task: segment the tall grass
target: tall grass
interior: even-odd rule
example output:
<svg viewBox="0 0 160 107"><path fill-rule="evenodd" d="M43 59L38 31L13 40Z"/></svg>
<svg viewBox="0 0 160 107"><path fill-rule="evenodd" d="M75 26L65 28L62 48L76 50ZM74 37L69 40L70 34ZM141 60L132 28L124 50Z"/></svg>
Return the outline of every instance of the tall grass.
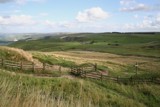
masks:
<svg viewBox="0 0 160 107"><path fill-rule="evenodd" d="M33 57L36 59L37 59L42 62L45 63L47 63L53 65L60 65L64 67L73 67L77 66L75 62L63 59L64 58L53 57L55 56L49 55L41 54L37 52L38 53L33 53Z"/></svg>
<svg viewBox="0 0 160 107"><path fill-rule="evenodd" d="M0 46L0 58L8 59L12 60L11 59L15 61L31 61L32 63L33 60L32 55L26 52L21 49L14 48L10 48L5 46Z"/></svg>
<svg viewBox="0 0 160 107"><path fill-rule="evenodd" d="M126 85L114 83L106 82L101 82L94 80L69 79L65 78L39 78L27 76L23 76L18 74L10 74L3 70L0 70L0 103L0 107L115 107L113 106L120 107L146 107L146 106L150 107L154 107L158 106L160 103L159 97L160 95L159 89L160 91L160 86L152 84L148 85L144 84L140 85Z"/></svg>

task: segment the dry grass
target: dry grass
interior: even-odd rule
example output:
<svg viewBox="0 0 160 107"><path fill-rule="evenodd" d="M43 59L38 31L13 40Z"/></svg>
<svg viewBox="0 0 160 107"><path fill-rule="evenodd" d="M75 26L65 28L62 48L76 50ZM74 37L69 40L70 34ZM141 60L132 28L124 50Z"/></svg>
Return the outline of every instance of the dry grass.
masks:
<svg viewBox="0 0 160 107"><path fill-rule="evenodd" d="M0 57L1 58L3 58L16 61L26 61L33 62L38 66L42 66L42 63L37 60L38 59L33 59L32 54L29 53L21 49L13 48L5 46L0 46L0 54L2 54Z"/></svg>
<svg viewBox="0 0 160 107"><path fill-rule="evenodd" d="M11 59L13 59L17 60L18 58L21 59L23 58L24 59L28 61L34 62L33 61L33 59L31 54L24 51L25 50L15 48L11 48L4 46L0 46L0 51L6 52L6 54L11 54L11 56L12 54ZM13 54L15 55L12 55Z"/></svg>
<svg viewBox="0 0 160 107"><path fill-rule="evenodd" d="M158 105L159 104L153 101L157 101L156 100L148 102L148 98L149 99L147 95L145 96L140 92L136 86L129 86L113 83L102 83L92 81L88 81L80 79L71 79L57 78L47 79L37 78L19 75L20 74L12 75L8 75L11 74L4 71L0 70L0 85L0 93L1 97L0 98L0 107L106 107L104 106L111 107L115 106L122 107L145 107L149 104L153 105L152 102L156 105ZM159 86L155 85L147 86L147 87L143 89L149 89L150 92L157 98L158 98L159 94L153 93L157 90L159 90ZM143 85L138 87L143 88ZM152 87L156 87L154 88L152 90ZM143 96L145 99L142 99Z"/></svg>
<svg viewBox="0 0 160 107"><path fill-rule="evenodd" d="M68 60L76 62L78 64L87 63L85 62L95 63L106 66L110 69L118 72L120 70L126 69L126 66L134 66L136 63L137 61L139 64L139 68L145 71L159 71L160 69L160 59L158 58L141 57L135 56L125 56L112 54L106 53L95 52L81 51L69 51L65 52L39 52L42 54L48 55L52 55L53 57L60 58L65 58L63 59Z"/></svg>

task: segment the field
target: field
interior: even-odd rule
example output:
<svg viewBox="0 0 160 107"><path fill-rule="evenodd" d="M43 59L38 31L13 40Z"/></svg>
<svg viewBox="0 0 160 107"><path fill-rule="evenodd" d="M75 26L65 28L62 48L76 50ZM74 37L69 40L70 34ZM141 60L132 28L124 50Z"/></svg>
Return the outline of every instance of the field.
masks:
<svg viewBox="0 0 160 107"><path fill-rule="evenodd" d="M26 40L17 42L10 45L11 46L24 49L25 50L48 51L61 51L74 50L89 51L104 52L117 54L126 55L146 56L153 57L160 57L160 35L159 33L155 34L113 34L106 33L96 34L85 34L81 33L83 34L69 34L58 36L49 36L41 39L28 41Z"/></svg>
<svg viewBox="0 0 160 107"><path fill-rule="evenodd" d="M139 65L138 75L139 74L144 74L159 73L160 71L160 60L157 58L153 58L134 56L127 56L117 55L113 54L96 52L80 51L71 51L63 52L65 51L51 52L36 52L31 51L30 53L31 53L35 56L41 55L38 57L43 58L43 56L48 56L49 60L57 59L61 59L65 60L70 61L70 65L76 64L79 65L85 63L93 63L93 64L97 63L99 67L99 68L103 68L103 70L105 70L109 71L109 75L116 76L124 76L122 77L128 76L135 75L136 71L136 69L135 65L138 61Z"/></svg>
<svg viewBox="0 0 160 107"><path fill-rule="evenodd" d="M159 107L160 103L160 88L159 84L149 82L137 83L131 83L127 84L123 83L119 83L111 81L101 81L96 79L82 78L74 76L70 74L70 69L74 67L80 67L87 66L90 64L97 65L97 70L107 72L109 76L127 78L133 77L135 76L139 78L160 78L160 33L135 33L137 34L131 33L122 34L114 33L80 33L78 34L64 34L57 36L46 36L46 37L34 40L21 40L7 46L0 46L0 58L15 61L26 61L34 63L38 66L44 63L52 65L57 65L62 67L61 70L62 71L61 75L57 77L43 76L36 76L34 72L30 72L17 71L3 67L0 68L0 84L2 84L0 87L0 95L4 97L0 97L0 107L51 107L55 106L60 107L129 107ZM55 75L56 73L51 74Z"/></svg>

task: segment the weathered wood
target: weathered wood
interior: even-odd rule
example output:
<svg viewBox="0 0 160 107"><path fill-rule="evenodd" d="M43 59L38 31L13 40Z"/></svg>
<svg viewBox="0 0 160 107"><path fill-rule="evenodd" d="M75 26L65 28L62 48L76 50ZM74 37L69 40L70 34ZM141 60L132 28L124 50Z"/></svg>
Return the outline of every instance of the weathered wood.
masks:
<svg viewBox="0 0 160 107"><path fill-rule="evenodd" d="M103 76L101 72L101 82L103 80Z"/></svg>
<svg viewBox="0 0 160 107"><path fill-rule="evenodd" d="M95 62L94 69L96 73L97 70L97 64Z"/></svg>
<svg viewBox="0 0 160 107"><path fill-rule="evenodd" d="M20 69L23 70L23 62L21 61L20 65Z"/></svg>
<svg viewBox="0 0 160 107"><path fill-rule="evenodd" d="M4 65L4 59L1 59L1 63L2 62L1 64L3 68Z"/></svg>
<svg viewBox="0 0 160 107"><path fill-rule="evenodd" d="M100 77L102 76L98 75L86 74L86 76L91 76L99 78L102 78Z"/></svg>
<svg viewBox="0 0 160 107"><path fill-rule="evenodd" d="M59 66L59 68L60 76L62 74L61 70L61 66Z"/></svg>
<svg viewBox="0 0 160 107"><path fill-rule="evenodd" d="M43 63L43 70L44 72L46 68L46 64L44 63Z"/></svg>
<svg viewBox="0 0 160 107"><path fill-rule="evenodd" d="M5 63L5 66L11 65L12 67L12 65L15 66L20 66L18 64L10 63Z"/></svg>
<svg viewBox="0 0 160 107"><path fill-rule="evenodd" d="M6 68L20 68L20 67L12 65L5 65Z"/></svg>
<svg viewBox="0 0 160 107"><path fill-rule="evenodd" d="M119 83L119 77L117 75L117 83Z"/></svg>
<svg viewBox="0 0 160 107"><path fill-rule="evenodd" d="M35 70L35 65L36 64L32 63L32 67L33 73Z"/></svg>
<svg viewBox="0 0 160 107"><path fill-rule="evenodd" d="M84 68L80 67L73 67L69 70L74 73L79 75L77 76L80 76L84 78L100 79L101 81L104 80L109 80L114 81L120 83L146 83L150 82L158 84L160 84L160 78L152 78L154 77L148 78L134 78L132 77L128 78L130 77L125 78L119 77L114 77L103 74L103 72L89 72L89 69L94 71L97 71L97 64L95 64L95 65L91 67L93 68L89 67ZM54 69L52 68L56 65L52 65L43 63L43 66L37 66L33 63L29 62L17 62L9 60L6 60L2 58L1 60L0 58L0 65L3 67L10 68L14 68L24 70L42 71L49 70L47 71L52 70ZM60 72L61 74L62 70L61 66L56 66L57 70L61 71Z"/></svg>

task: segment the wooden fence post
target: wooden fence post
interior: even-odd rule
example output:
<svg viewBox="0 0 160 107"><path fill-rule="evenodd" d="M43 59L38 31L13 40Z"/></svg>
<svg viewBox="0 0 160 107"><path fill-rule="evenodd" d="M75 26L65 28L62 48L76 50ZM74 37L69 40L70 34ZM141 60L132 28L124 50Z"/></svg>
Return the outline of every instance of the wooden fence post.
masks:
<svg viewBox="0 0 160 107"><path fill-rule="evenodd" d="M119 83L119 77L117 75L117 83Z"/></svg>
<svg viewBox="0 0 160 107"><path fill-rule="evenodd" d="M101 82L103 80L103 76L101 72Z"/></svg>
<svg viewBox="0 0 160 107"><path fill-rule="evenodd" d="M21 60L20 65L20 69L23 70L23 62Z"/></svg>
<svg viewBox="0 0 160 107"><path fill-rule="evenodd" d="M4 59L3 58L1 59L2 63L1 64L3 68L4 65Z"/></svg>
<svg viewBox="0 0 160 107"><path fill-rule="evenodd" d="M136 77L138 74L138 62L137 61L135 66L136 68Z"/></svg>
<svg viewBox="0 0 160 107"><path fill-rule="evenodd" d="M151 82L154 82L154 78L152 76L151 78Z"/></svg>
<svg viewBox="0 0 160 107"><path fill-rule="evenodd" d="M97 70L97 63L95 63L94 67L95 73Z"/></svg>
<svg viewBox="0 0 160 107"><path fill-rule="evenodd" d="M46 64L44 62L43 65L43 71L45 71Z"/></svg>
<svg viewBox="0 0 160 107"><path fill-rule="evenodd" d="M61 73L61 66L59 66L59 71L61 76L62 71Z"/></svg>
<svg viewBox="0 0 160 107"><path fill-rule="evenodd" d="M79 74L81 77L82 71L83 73L83 69L82 67Z"/></svg>
<svg viewBox="0 0 160 107"><path fill-rule="evenodd" d="M130 77L130 82L133 83L133 79L134 78Z"/></svg>
<svg viewBox="0 0 160 107"><path fill-rule="evenodd" d="M33 73L35 71L35 67L34 62L32 63L32 67Z"/></svg>

